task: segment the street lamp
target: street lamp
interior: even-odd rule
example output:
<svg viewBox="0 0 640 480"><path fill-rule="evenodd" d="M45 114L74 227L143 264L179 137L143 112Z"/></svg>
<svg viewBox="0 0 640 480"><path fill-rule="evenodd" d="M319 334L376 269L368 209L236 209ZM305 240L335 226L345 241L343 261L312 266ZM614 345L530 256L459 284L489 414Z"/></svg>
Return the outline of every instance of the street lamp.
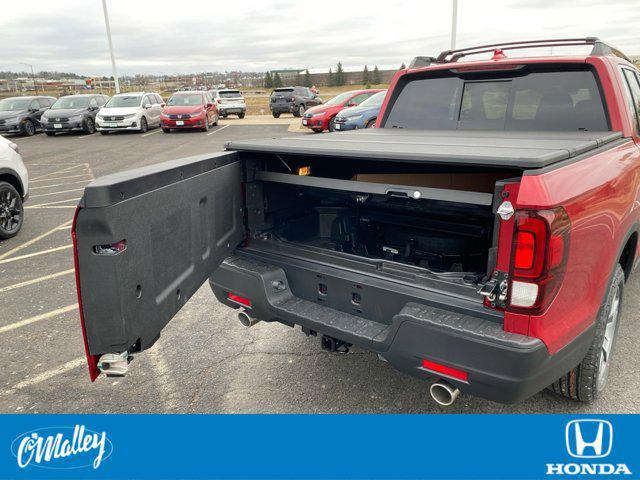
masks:
<svg viewBox="0 0 640 480"><path fill-rule="evenodd" d="M27 63L21 62L19 63L22 65L24 65L30 67L32 80L33 85L35 93L37 94L38 92L36 83L35 78L34 72L33 65Z"/></svg>
<svg viewBox="0 0 640 480"><path fill-rule="evenodd" d="M455 50L456 46L457 23L457 14L458 0L453 0L452 17L451 41L451 50Z"/></svg>
<svg viewBox="0 0 640 480"><path fill-rule="evenodd" d="M106 4L106 0L102 0L102 4L103 8L105 23L107 36L110 53L111 62L116 94L120 94L120 88L117 74L116 69L115 59L112 42L111 35L108 13Z"/></svg>

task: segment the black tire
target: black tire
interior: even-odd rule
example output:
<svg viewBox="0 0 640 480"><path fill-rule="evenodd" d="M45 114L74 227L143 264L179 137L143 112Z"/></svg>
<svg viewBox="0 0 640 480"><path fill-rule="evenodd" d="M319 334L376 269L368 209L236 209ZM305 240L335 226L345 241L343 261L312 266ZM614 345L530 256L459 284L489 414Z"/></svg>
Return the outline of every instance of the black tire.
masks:
<svg viewBox="0 0 640 480"><path fill-rule="evenodd" d="M215 120L216 121L212 122L212 126L218 126L219 120L220 118L218 114L217 114L215 118Z"/></svg>
<svg viewBox="0 0 640 480"><path fill-rule="evenodd" d="M148 123L145 117L142 117L140 123L140 132L142 133L146 133L148 130Z"/></svg>
<svg viewBox="0 0 640 480"><path fill-rule="evenodd" d="M591 345L586 355L580 364L551 385L549 389L559 395L573 400L587 403L593 401L606 386L606 382L615 345L615 338L617 333L622 304L625 278L624 273L620 265L616 264L613 276L610 282L604 304L601 307L596 320L596 331Z"/></svg>
<svg viewBox="0 0 640 480"><path fill-rule="evenodd" d="M204 121L204 125L201 129L202 131L207 132L209 129L209 117L206 115L205 114Z"/></svg>
<svg viewBox="0 0 640 480"><path fill-rule="evenodd" d="M228 115L225 113L220 115L222 118L227 118Z"/></svg>
<svg viewBox="0 0 640 480"><path fill-rule="evenodd" d="M375 118L370 120L366 123L365 129L366 128L374 128L375 126L376 120Z"/></svg>
<svg viewBox="0 0 640 480"><path fill-rule="evenodd" d="M33 121L29 119L26 119L21 123L20 128L21 134L25 136L32 136L36 133L36 129L35 125Z"/></svg>
<svg viewBox="0 0 640 480"><path fill-rule="evenodd" d="M45 134L47 136L51 136L49 137L55 136L56 133L54 132L50 132L46 131Z"/></svg>
<svg viewBox="0 0 640 480"><path fill-rule="evenodd" d="M278 112L272 112L272 114L274 118L278 118L280 117L280 113Z"/></svg>
<svg viewBox="0 0 640 480"><path fill-rule="evenodd" d="M306 108L304 104L300 104L294 114L294 116L298 117L302 117L304 114L306 110Z"/></svg>
<svg viewBox="0 0 640 480"><path fill-rule="evenodd" d="M324 130L317 128L315 128L311 130L315 133L322 133L323 131Z"/></svg>
<svg viewBox="0 0 640 480"><path fill-rule="evenodd" d="M331 132L335 132L335 117L333 117L330 121L328 126L328 130Z"/></svg>
<svg viewBox="0 0 640 480"><path fill-rule="evenodd" d="M24 214L24 210L21 196L15 188L9 183L0 181L0 239L8 239L14 237L18 233L22 226Z"/></svg>
<svg viewBox="0 0 640 480"><path fill-rule="evenodd" d="M239 113L238 112L238 117L239 119L243 119L245 117L245 113L243 112Z"/></svg>
<svg viewBox="0 0 640 480"><path fill-rule="evenodd" d="M167 128L162 128L163 133L170 133L171 129Z"/></svg>
<svg viewBox="0 0 640 480"><path fill-rule="evenodd" d="M109 131L100 131L100 134L103 135L108 135L109 133Z"/></svg>
<svg viewBox="0 0 640 480"><path fill-rule="evenodd" d="M93 134L95 131L95 124L92 118L91 117L87 117L84 122L83 127L83 131L87 134Z"/></svg>

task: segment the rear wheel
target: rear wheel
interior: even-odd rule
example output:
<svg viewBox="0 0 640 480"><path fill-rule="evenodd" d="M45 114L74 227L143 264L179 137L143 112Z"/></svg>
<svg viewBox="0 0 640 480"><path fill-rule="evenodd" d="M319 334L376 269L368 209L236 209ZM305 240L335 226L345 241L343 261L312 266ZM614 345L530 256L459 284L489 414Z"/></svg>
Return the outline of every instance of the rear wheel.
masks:
<svg viewBox="0 0 640 480"><path fill-rule="evenodd" d="M554 392L565 397L582 402L592 402L601 391L605 388L610 368L621 311L625 277L621 266L617 264L605 298L605 302L601 307L596 322L596 332L590 348L581 363L549 387Z"/></svg>
<svg viewBox="0 0 640 480"><path fill-rule="evenodd" d="M140 132L142 133L146 133L148 130L148 123L145 117L142 117L140 123Z"/></svg>
<svg viewBox="0 0 640 480"><path fill-rule="evenodd" d="M280 117L280 113L278 112L272 112L272 114L274 118L278 118Z"/></svg>
<svg viewBox="0 0 640 480"><path fill-rule="evenodd" d="M375 128L376 119L374 118L367 122L366 127L367 128Z"/></svg>
<svg viewBox="0 0 640 480"><path fill-rule="evenodd" d="M35 134L36 128L35 130L35 125L32 120L28 119L23 122L22 123L20 127L21 133L26 136L32 136Z"/></svg>
<svg viewBox="0 0 640 480"><path fill-rule="evenodd" d="M19 231L23 222L23 206L21 197L17 190L10 184L6 182L0 182L0 239L7 239L15 236Z"/></svg>
<svg viewBox="0 0 640 480"><path fill-rule="evenodd" d="M241 119L243 119L245 117L245 113L243 112L242 112L238 114L238 118Z"/></svg>
<svg viewBox="0 0 640 480"><path fill-rule="evenodd" d="M334 132L335 130L335 117L331 119L329 123L328 128L330 132Z"/></svg>
<svg viewBox="0 0 640 480"><path fill-rule="evenodd" d="M88 134L93 134L95 131L95 125L93 119L89 116L85 121L83 127L84 132Z"/></svg>
<svg viewBox="0 0 640 480"><path fill-rule="evenodd" d="M108 135L109 131L105 131L103 130L99 132L101 133L99 134L104 135Z"/></svg>
<svg viewBox="0 0 640 480"><path fill-rule="evenodd" d="M306 110L305 105L301 104L298 108L297 111L297 117L302 117L304 114Z"/></svg>

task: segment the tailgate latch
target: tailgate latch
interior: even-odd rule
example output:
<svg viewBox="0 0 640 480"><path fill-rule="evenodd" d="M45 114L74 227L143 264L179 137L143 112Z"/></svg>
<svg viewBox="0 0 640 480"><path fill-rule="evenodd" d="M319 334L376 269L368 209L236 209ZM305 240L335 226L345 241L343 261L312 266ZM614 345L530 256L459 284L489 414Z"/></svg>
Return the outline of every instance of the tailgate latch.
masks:
<svg viewBox="0 0 640 480"><path fill-rule="evenodd" d="M128 371L129 364L133 358L127 351L120 353L111 353L103 354L99 359L97 365L101 372L105 373L107 376L112 377L112 376L119 377L125 376Z"/></svg>
<svg viewBox="0 0 640 480"><path fill-rule="evenodd" d="M487 298L493 307L497 306L504 307L506 301L508 289L508 273L495 270L490 280L481 285L478 291L479 294Z"/></svg>

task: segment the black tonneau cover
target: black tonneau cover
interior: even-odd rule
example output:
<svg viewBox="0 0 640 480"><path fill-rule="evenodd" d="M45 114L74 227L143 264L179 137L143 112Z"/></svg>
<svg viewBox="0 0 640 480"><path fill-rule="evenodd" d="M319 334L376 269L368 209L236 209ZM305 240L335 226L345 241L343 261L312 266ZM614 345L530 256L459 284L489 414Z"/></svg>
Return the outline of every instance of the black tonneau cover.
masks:
<svg viewBox="0 0 640 480"><path fill-rule="evenodd" d="M320 135L299 135L291 137L229 142L225 145L227 150L253 152L338 157L363 157L376 160L397 160L413 162L485 166L492 167L541 168L593 150L622 137L621 132L511 132L479 131L426 131L395 129L369 129L350 132L338 132Z"/></svg>

